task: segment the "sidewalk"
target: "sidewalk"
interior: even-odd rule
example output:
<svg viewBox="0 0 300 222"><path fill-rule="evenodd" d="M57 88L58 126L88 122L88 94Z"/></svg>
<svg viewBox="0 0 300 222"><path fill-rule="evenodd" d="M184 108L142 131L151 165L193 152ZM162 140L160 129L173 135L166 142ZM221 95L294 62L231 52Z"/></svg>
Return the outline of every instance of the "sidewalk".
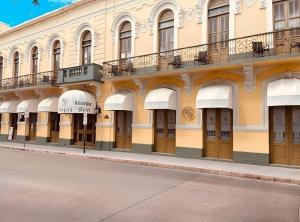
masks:
<svg viewBox="0 0 300 222"><path fill-rule="evenodd" d="M80 158L94 159L115 162L133 164L156 167L184 170L210 174L220 175L244 178L282 183L286 183L300 185L300 169L270 166L265 166L242 164L227 162L208 160L200 160L154 155L137 154L124 152L87 150L85 155L83 154L83 150L78 148L69 148L29 144L22 144L18 143L0 142L0 148L48 153L59 154Z"/></svg>

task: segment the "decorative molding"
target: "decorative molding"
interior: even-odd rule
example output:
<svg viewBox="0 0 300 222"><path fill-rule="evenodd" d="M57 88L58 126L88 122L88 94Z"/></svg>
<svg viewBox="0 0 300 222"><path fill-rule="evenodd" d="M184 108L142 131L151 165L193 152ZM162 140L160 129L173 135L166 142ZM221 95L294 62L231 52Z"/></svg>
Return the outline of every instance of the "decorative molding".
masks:
<svg viewBox="0 0 300 222"><path fill-rule="evenodd" d="M183 130L189 130L198 129L202 129L202 128L201 124L176 124L176 129Z"/></svg>
<svg viewBox="0 0 300 222"><path fill-rule="evenodd" d="M96 123L96 127L99 128L113 128L114 126L115 125L111 122L107 122L109 123Z"/></svg>
<svg viewBox="0 0 300 222"><path fill-rule="evenodd" d="M70 122L60 122L59 125L61 127L68 127L72 125L72 123Z"/></svg>
<svg viewBox="0 0 300 222"><path fill-rule="evenodd" d="M40 121L42 122L37 122L36 125L39 126L47 126L48 124L48 122L46 121Z"/></svg>
<svg viewBox="0 0 300 222"><path fill-rule="evenodd" d="M153 124L151 124L147 123L149 124L132 124L132 128L141 129L152 129L153 128Z"/></svg>
<svg viewBox="0 0 300 222"><path fill-rule="evenodd" d="M256 88L256 76L254 71L253 64L245 64L243 65L244 79L244 86L246 91L251 92Z"/></svg>
<svg viewBox="0 0 300 222"><path fill-rule="evenodd" d="M167 9L169 9L173 11L174 15L174 49L178 49L178 29L183 27L184 22L183 19L183 12L180 8L176 1L172 0L160 0L152 9L148 18L148 23L149 27L150 35L153 35L153 51L154 53L158 52L158 19L161 12Z"/></svg>
<svg viewBox="0 0 300 222"><path fill-rule="evenodd" d="M94 53L96 45L97 40L96 37L97 35L95 31L93 26L89 23L88 22L84 22L76 29L74 37L75 46L75 50L74 54L77 55L77 64L80 65L81 63L81 57L80 59L81 53L81 44L82 34L86 31L90 31L91 33L92 38L91 55L91 63L95 62L94 61Z"/></svg>
<svg viewBox="0 0 300 222"><path fill-rule="evenodd" d="M202 3L203 5L202 1L200 1L198 2L200 3L195 6L196 10L197 18L198 23L201 24L202 22L202 9L203 11Z"/></svg>
<svg viewBox="0 0 300 222"><path fill-rule="evenodd" d="M134 40L139 37L139 29L140 25L137 21L136 17L130 13L126 12L122 13L115 18L112 24L111 30L112 34L112 39L114 46L114 55L117 56L119 55L119 34L120 26L121 26L123 22L127 21L130 22L131 26L132 33L131 42L131 56L134 56L135 48L135 42Z"/></svg>
<svg viewBox="0 0 300 222"><path fill-rule="evenodd" d="M183 80L184 84L184 90L187 95L191 95L192 91L192 84L193 86L191 79L191 78L187 73L183 73L182 75L181 73L181 79Z"/></svg>
<svg viewBox="0 0 300 222"><path fill-rule="evenodd" d="M259 8L261 9L265 9L266 7L266 0L259 0Z"/></svg>
<svg viewBox="0 0 300 222"><path fill-rule="evenodd" d="M244 3L247 7L251 7L254 3L256 1L252 0L244 0Z"/></svg>
<svg viewBox="0 0 300 222"><path fill-rule="evenodd" d="M240 14L241 12L241 0L235 0L235 14Z"/></svg>

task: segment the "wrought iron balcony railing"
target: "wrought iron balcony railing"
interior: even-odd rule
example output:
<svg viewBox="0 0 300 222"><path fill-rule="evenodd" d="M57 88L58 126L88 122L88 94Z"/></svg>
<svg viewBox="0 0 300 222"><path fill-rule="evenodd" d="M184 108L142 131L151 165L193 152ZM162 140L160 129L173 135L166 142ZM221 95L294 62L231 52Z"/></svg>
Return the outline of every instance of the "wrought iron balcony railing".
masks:
<svg viewBox="0 0 300 222"><path fill-rule="evenodd" d="M10 89L20 88L36 86L51 85L55 85L56 83L56 76L53 71L46 71L48 72L43 72L34 74L22 75L17 77L2 79L1 82L1 90Z"/></svg>
<svg viewBox="0 0 300 222"><path fill-rule="evenodd" d="M80 66L65 68L59 70L58 78L57 83L60 84L71 83L87 81L101 81L101 76L100 69L103 68L99 65L95 64L87 64L89 65L84 65Z"/></svg>
<svg viewBox="0 0 300 222"><path fill-rule="evenodd" d="M254 59L264 57L272 57L282 55L287 55L292 53L299 52L300 46L300 27L291 29L276 31L227 40L213 43L187 47L161 53L156 53L139 56L123 59L105 62L103 64L102 76L106 78L111 78L129 75L153 73L161 71L171 71L175 69L197 67L212 64L222 64L230 62L237 62L244 59Z"/></svg>

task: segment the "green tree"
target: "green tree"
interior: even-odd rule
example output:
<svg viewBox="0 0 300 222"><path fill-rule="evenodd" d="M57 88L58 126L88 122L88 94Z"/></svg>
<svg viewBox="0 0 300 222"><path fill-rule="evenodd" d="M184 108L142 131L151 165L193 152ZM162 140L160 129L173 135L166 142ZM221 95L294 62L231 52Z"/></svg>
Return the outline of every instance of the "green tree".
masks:
<svg viewBox="0 0 300 222"><path fill-rule="evenodd" d="M32 3L35 5L39 5L39 0L32 0Z"/></svg>

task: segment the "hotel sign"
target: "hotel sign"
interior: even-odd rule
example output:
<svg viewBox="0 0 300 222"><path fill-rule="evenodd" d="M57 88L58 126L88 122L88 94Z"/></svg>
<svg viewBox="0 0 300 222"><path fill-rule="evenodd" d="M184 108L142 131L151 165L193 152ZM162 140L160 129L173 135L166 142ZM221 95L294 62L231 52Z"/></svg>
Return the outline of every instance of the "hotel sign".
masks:
<svg viewBox="0 0 300 222"><path fill-rule="evenodd" d="M84 98L80 98L76 97L77 98L67 97L62 97L59 99L58 112L59 113L80 113L95 114L96 112L96 101L88 97Z"/></svg>

